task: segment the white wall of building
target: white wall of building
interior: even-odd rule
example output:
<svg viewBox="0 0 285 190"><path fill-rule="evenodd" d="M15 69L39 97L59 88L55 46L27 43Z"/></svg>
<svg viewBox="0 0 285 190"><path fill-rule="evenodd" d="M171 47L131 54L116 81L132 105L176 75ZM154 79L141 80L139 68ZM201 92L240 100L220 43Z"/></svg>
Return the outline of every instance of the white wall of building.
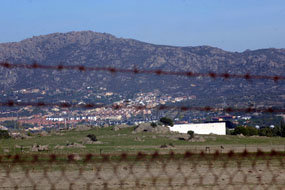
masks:
<svg viewBox="0 0 285 190"><path fill-rule="evenodd" d="M179 124L172 126L174 127L169 127L170 129L170 131L175 131L181 133L186 133L191 130L192 132L193 130L195 134L209 134L226 135L226 123L222 122L217 122L219 123L209 123L191 124Z"/></svg>

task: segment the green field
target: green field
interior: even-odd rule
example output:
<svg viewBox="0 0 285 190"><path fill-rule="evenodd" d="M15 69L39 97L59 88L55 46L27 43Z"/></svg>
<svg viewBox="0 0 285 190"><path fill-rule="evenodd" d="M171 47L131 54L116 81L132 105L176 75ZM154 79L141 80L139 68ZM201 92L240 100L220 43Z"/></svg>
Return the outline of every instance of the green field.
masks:
<svg viewBox="0 0 285 190"><path fill-rule="evenodd" d="M180 140L176 140L170 139L171 133L167 134L161 134L147 133L145 132L133 134L133 128L127 128L117 131L113 131L111 126L106 128L95 128L85 131L77 131L73 130L49 133L48 135L41 136L40 134L36 134L24 139L10 139L0 140L0 154L30 153L32 144L45 145L49 145L49 151L42 151L36 153L61 154L76 153L83 154L88 153L97 154L101 153L108 154L120 153L124 152L129 153L135 153L139 151L150 153L157 151L162 152L167 152L171 151L178 152L184 152L188 150L196 152L204 151L206 147L210 147L210 151L214 152L215 150L224 151L232 150L237 151L241 151L245 148L253 152L259 149L266 151L270 151L272 149L279 151L285 151L285 138L275 137L252 137L230 136L204 135L202 137L206 140L203 142L191 142ZM84 147L69 147L65 145L69 144L77 143L82 145L82 140L89 134L94 134L102 144L83 144ZM159 146L166 144L167 148L162 148ZM61 149L55 147L61 146ZM170 147L169 144L175 145Z"/></svg>

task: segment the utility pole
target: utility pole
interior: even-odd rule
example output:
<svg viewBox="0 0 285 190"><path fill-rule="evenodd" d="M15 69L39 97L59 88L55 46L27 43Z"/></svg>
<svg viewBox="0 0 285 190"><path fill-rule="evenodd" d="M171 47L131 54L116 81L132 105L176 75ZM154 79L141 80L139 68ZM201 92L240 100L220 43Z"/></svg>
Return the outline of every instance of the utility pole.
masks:
<svg viewBox="0 0 285 190"><path fill-rule="evenodd" d="M64 118L65 125L65 129L67 129L66 122L66 118Z"/></svg>

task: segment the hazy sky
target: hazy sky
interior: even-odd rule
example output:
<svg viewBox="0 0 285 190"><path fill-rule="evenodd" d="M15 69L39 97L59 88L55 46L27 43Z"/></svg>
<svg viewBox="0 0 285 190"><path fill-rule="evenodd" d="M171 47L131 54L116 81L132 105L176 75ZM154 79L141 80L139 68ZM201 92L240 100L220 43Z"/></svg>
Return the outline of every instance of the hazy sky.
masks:
<svg viewBox="0 0 285 190"><path fill-rule="evenodd" d="M243 51L247 49L254 49L274 47L277 48L285 48L285 0L0 0L0 42L18 41L33 36L57 32L62 32L88 30L110 33L118 37L132 38L147 42L159 44L189 46L206 45L213 46L232 51Z"/></svg>

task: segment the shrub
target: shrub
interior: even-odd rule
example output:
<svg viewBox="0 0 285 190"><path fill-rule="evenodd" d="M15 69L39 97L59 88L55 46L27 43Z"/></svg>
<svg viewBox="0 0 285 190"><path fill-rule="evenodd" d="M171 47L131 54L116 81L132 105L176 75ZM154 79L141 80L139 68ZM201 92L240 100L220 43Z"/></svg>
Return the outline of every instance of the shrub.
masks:
<svg viewBox="0 0 285 190"><path fill-rule="evenodd" d="M249 136L258 135L258 130L254 127L248 127L238 126L240 127L236 127L233 132L233 135L236 135L241 134L245 136Z"/></svg>
<svg viewBox="0 0 285 190"><path fill-rule="evenodd" d="M0 130L0 139L6 139L10 138L10 136L8 132L9 131L4 130Z"/></svg>
<svg viewBox="0 0 285 190"><path fill-rule="evenodd" d="M93 134L88 134L87 136L90 140L95 141L97 141L97 139L95 135Z"/></svg>
<svg viewBox="0 0 285 190"><path fill-rule="evenodd" d="M246 128L247 130L248 136L253 136L258 135L258 129L257 129L254 127L250 127L252 126Z"/></svg>
<svg viewBox="0 0 285 190"><path fill-rule="evenodd" d="M32 136L32 134L29 130L29 132L27 132L27 136Z"/></svg>
<svg viewBox="0 0 285 190"><path fill-rule="evenodd" d="M188 138L190 139L194 138L194 131L190 131L192 130L188 131L187 133L190 137Z"/></svg>
<svg viewBox="0 0 285 190"><path fill-rule="evenodd" d="M246 128L242 126L239 126L235 128L233 132L233 135L240 135L238 134L248 135L247 132Z"/></svg>
<svg viewBox="0 0 285 190"><path fill-rule="evenodd" d="M157 124L153 122L152 121L151 125L153 128L158 126L157 125Z"/></svg>
<svg viewBox="0 0 285 190"><path fill-rule="evenodd" d="M285 125L283 121L283 119L280 124L280 126L275 126L273 130L273 135L276 136L285 137Z"/></svg>
<svg viewBox="0 0 285 190"><path fill-rule="evenodd" d="M272 137L274 134L273 129L272 129L268 127L264 128L261 128L259 131L259 136L263 136Z"/></svg>
<svg viewBox="0 0 285 190"><path fill-rule="evenodd" d="M283 120L282 120L280 125L281 131L281 137L285 137L285 124Z"/></svg>
<svg viewBox="0 0 285 190"><path fill-rule="evenodd" d="M165 125L169 126L173 126L174 124L172 119L166 117L162 117L160 120L160 122L161 122Z"/></svg>

